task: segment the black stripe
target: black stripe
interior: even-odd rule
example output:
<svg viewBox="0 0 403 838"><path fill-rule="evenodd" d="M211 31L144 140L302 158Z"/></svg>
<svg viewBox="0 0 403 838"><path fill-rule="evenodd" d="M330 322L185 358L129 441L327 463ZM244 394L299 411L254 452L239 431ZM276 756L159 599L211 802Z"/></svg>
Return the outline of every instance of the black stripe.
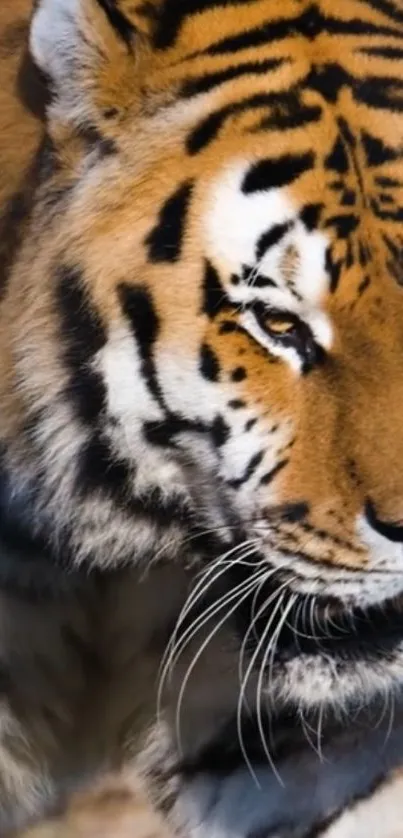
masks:
<svg viewBox="0 0 403 838"><path fill-rule="evenodd" d="M288 459L283 459L273 467L270 471L263 475L260 481L261 485L267 485L271 483L275 478L287 465L289 461Z"/></svg>
<svg viewBox="0 0 403 838"><path fill-rule="evenodd" d="M354 87L354 78L339 64L333 62L331 63L314 66L309 73L305 80L306 87L316 91L328 102L335 103L343 87Z"/></svg>
<svg viewBox="0 0 403 838"><path fill-rule="evenodd" d="M237 110L233 104L211 114L206 118L191 132L186 141L186 150L190 155L194 155L200 152L216 138L226 119L233 114Z"/></svg>
<svg viewBox="0 0 403 838"><path fill-rule="evenodd" d="M344 19L329 17L325 19L325 31L334 35L357 36L371 36L369 35L379 36L383 35L388 36L401 37L401 30L396 27L379 25L357 18L342 20Z"/></svg>
<svg viewBox="0 0 403 838"><path fill-rule="evenodd" d="M398 207L395 211L389 210L389 211L380 207L374 198L370 203L371 209L376 216L384 221L403 222L403 207Z"/></svg>
<svg viewBox="0 0 403 838"><path fill-rule="evenodd" d="M187 79L183 84L179 94L183 97L188 98L198 94L207 92L219 85L242 76L253 74L265 74L278 68L286 62L286 59L275 59L273 58L260 61L246 62L240 64L220 71L213 72Z"/></svg>
<svg viewBox="0 0 403 838"><path fill-rule="evenodd" d="M385 144L381 138L368 133L364 129L361 133L362 144L366 159L366 164L370 167L376 167L386 163L394 161L401 156L396 150Z"/></svg>
<svg viewBox="0 0 403 838"><path fill-rule="evenodd" d="M279 98L278 94L270 93L258 93L226 106L214 111L201 121L192 131L187 138L186 145L187 150L190 155L194 155L200 152L210 143L214 140L225 123L227 119L237 114L256 108L269 107L278 102Z"/></svg>
<svg viewBox="0 0 403 838"><path fill-rule="evenodd" d="M397 28L374 24L358 19L345 20L329 17L324 17L313 5L300 16L295 18L285 18L267 22L238 34L221 39L203 50L193 53L191 57L195 57L202 54L217 55L232 53L263 45L288 38L297 37L302 35L311 39L318 36L323 32L336 35L379 35L401 37L401 31Z"/></svg>
<svg viewBox="0 0 403 838"><path fill-rule="evenodd" d="M370 526L377 532L390 541L396 543L403 543L403 526L399 523L382 520L378 515L374 504L369 498L365 505L365 515Z"/></svg>
<svg viewBox="0 0 403 838"><path fill-rule="evenodd" d="M160 420L145 422L143 428L144 436L147 441L156 446L161 447L171 447L175 445L175 437L180 434L189 432L197 434L201 434L206 433L210 430L209 426L198 420L192 421L171 413L165 420L161 421Z"/></svg>
<svg viewBox="0 0 403 838"><path fill-rule="evenodd" d="M232 409L233 410L239 410L244 408L247 406L245 401L241 399L231 399L228 403L228 407Z"/></svg>
<svg viewBox="0 0 403 838"><path fill-rule="evenodd" d="M75 486L75 490L80 497L101 490L121 508L126 508L130 495L131 472L127 463L122 460L118 460L112 451L108 440L103 438L98 431L94 431L89 440L84 443L80 451Z"/></svg>
<svg viewBox="0 0 403 838"><path fill-rule="evenodd" d="M353 153L355 152L357 145L357 139L350 125L344 117L338 117L337 121L342 137ZM356 163L357 167L358 169L358 163ZM362 182L359 183L363 186Z"/></svg>
<svg viewBox="0 0 403 838"><path fill-rule="evenodd" d="M160 388L157 378L153 354L153 349L159 333L159 319L155 310L151 294L146 288L122 282L118 287L118 294L122 309L129 322L137 344L142 363L142 372L145 381L152 395L156 398L160 405L164 407Z"/></svg>
<svg viewBox="0 0 403 838"><path fill-rule="evenodd" d="M221 39L208 47L204 50L193 54L195 56L202 54L216 55L229 54L282 40L288 36L297 35L298 19L282 19L275 21L269 21L251 29Z"/></svg>
<svg viewBox="0 0 403 838"><path fill-rule="evenodd" d="M403 48L395 47L385 45L383 46L361 47L358 51L367 55L377 57L393 60L398 60L403 59Z"/></svg>
<svg viewBox="0 0 403 838"><path fill-rule="evenodd" d="M252 134L261 131L269 131L290 130L302 127L306 125L318 122L322 114L322 107L319 105L306 105L294 94L287 94L287 96L278 96L278 105L273 105L269 114L259 118L257 124L249 129Z"/></svg>
<svg viewBox="0 0 403 838"><path fill-rule="evenodd" d="M227 441L230 436L230 429L223 417L218 413L212 424L211 429L211 435L214 445L218 448L222 447Z"/></svg>
<svg viewBox="0 0 403 838"><path fill-rule="evenodd" d="M307 230L312 231L318 228L321 214L323 210L323 204L319 203L313 203L311 204L307 204L300 213L300 218Z"/></svg>
<svg viewBox="0 0 403 838"><path fill-rule="evenodd" d="M290 184L307 170L313 168L315 160L313 152L296 155L286 154L275 158L262 160L250 167L244 178L242 185L242 193L247 194L270 189L283 187Z"/></svg>
<svg viewBox="0 0 403 838"><path fill-rule="evenodd" d="M145 243L148 249L148 256L151 262L156 263L164 262L171 263L178 261L181 253L184 231L194 182L188 181L180 185L173 194L168 197L160 210L157 224L146 238Z"/></svg>
<svg viewBox="0 0 403 838"><path fill-rule="evenodd" d="M398 7L397 3L390 0L357 0L364 5L372 9L377 13L381 12L392 21L399 24L403 24L403 11Z"/></svg>
<svg viewBox="0 0 403 838"><path fill-rule="evenodd" d="M173 521L187 523L191 512L184 498L175 496L167 497L155 486L146 495L136 496L132 494L135 469L131 464L122 459L118 459L113 452L108 440L102 437L101 433L95 432L91 437L82 447L79 460L75 488L80 497L100 492L124 512L129 515L149 519L153 523L163 527L170 527ZM135 552L135 544L129 544L130 560ZM122 555L123 561L127 557Z"/></svg>
<svg viewBox="0 0 403 838"><path fill-rule="evenodd" d="M328 218L325 223L325 227L329 228L334 227L338 238L346 239L356 230L360 222L359 216L352 213L340 214Z"/></svg>
<svg viewBox="0 0 403 838"><path fill-rule="evenodd" d="M100 316L85 290L82 275L79 269L75 267L62 266L58 269L55 281L55 294L60 321L60 344L62 348L62 358L69 372L69 382L65 389L65 394L74 407L79 419L90 426L97 420L105 404L105 387L101 374L91 368L91 362L95 354L105 345L107 338L106 331Z"/></svg>
<svg viewBox="0 0 403 838"><path fill-rule="evenodd" d="M243 475L239 478L228 481L229 485L234 489L238 489L248 481L253 475L263 460L264 453L265 452L261 451L252 456L245 470Z"/></svg>
<svg viewBox="0 0 403 838"><path fill-rule="evenodd" d="M362 267L364 270L371 259L371 251L367 244L360 239L358 243L359 261L361 267Z"/></svg>
<svg viewBox="0 0 403 838"><path fill-rule="evenodd" d="M384 189L389 188L393 189L394 188L400 188L403 184L403 182L395 178L392 178L388 176L380 175L375 176L375 183L380 186Z"/></svg>
<svg viewBox="0 0 403 838"><path fill-rule="evenodd" d="M325 267L326 271L330 277L330 292L333 293L336 291L340 280L341 273L343 266L343 260L335 260L333 255L332 248L328 247L326 251L325 262Z"/></svg>
<svg viewBox="0 0 403 838"><path fill-rule="evenodd" d="M216 382L219 380L220 372L220 365L218 357L212 348L212 347L207 344L203 344L200 351L200 355L199 368L202 376L209 381Z"/></svg>
<svg viewBox="0 0 403 838"><path fill-rule="evenodd" d="M370 285L371 284L371 280L369 276L365 276L358 286L358 295L361 296L367 289Z"/></svg>
<svg viewBox="0 0 403 838"><path fill-rule="evenodd" d="M220 280L219 274L213 265L207 260L205 266L203 285L203 296L201 309L203 313L207 315L210 319L214 319L218 315L224 310L231 307L228 298Z"/></svg>
<svg viewBox="0 0 403 838"><path fill-rule="evenodd" d="M76 481L76 491L83 496L101 491L117 506L124 512L130 515L148 519L155 524L165 527L169 527L173 521L181 521L185 523L189 520L190 510L183 498L177 497L167 497L156 487L143 496L136 496L132 494L134 470L129 463L115 456L107 440L98 433L94 433L91 439L83 445L80 457ZM129 545L130 553L135 553L136 543Z"/></svg>
<svg viewBox="0 0 403 838"><path fill-rule="evenodd" d="M393 110L399 113L403 112L403 80L399 78L393 78L386 76L367 76L362 82L356 81L354 95L356 100L374 108Z"/></svg>
<svg viewBox="0 0 403 838"><path fill-rule="evenodd" d="M121 12L118 8L115 0L96 0L96 1L105 13L111 25L123 41L129 46L131 46L134 37L135 29L126 17Z"/></svg>
<svg viewBox="0 0 403 838"><path fill-rule="evenodd" d="M391 239L387 234L382 232L381 234L384 241L388 249L394 258L399 264L403 263L403 248L397 244L397 242Z"/></svg>
<svg viewBox="0 0 403 838"><path fill-rule="evenodd" d="M252 277L253 279L251 287L255 288L259 288L278 287L275 281L270 278L258 273Z"/></svg>
<svg viewBox="0 0 403 838"><path fill-rule="evenodd" d="M286 223L273 225L269 230L262 234L258 241L256 248L256 256L257 260L261 260L265 253L271 248L278 244L293 226L291 222L284 222Z"/></svg>
<svg viewBox="0 0 403 838"><path fill-rule="evenodd" d="M278 287L276 282L271 278L263 275L259 273L256 274L256 266L254 266L243 264L241 278L244 283L248 285L250 284L254 287Z"/></svg>
<svg viewBox="0 0 403 838"><path fill-rule="evenodd" d="M184 0L166 0L163 4L160 12L157 16L157 25L153 39L154 46L158 49L166 49L172 46L175 42L178 36L180 29L187 18L199 13L206 11L212 8L222 8L227 6L248 5L252 0Z"/></svg>
<svg viewBox="0 0 403 838"><path fill-rule="evenodd" d="M336 172L339 174L344 174L349 171L350 163L348 155L343 142L339 135L337 137L331 150L325 159L325 165L326 169Z"/></svg>

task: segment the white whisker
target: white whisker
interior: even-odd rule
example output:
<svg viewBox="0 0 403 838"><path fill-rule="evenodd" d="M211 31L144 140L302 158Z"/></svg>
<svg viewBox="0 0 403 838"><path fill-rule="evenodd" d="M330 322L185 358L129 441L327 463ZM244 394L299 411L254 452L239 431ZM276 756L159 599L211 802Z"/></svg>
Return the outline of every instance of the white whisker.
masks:
<svg viewBox="0 0 403 838"><path fill-rule="evenodd" d="M178 618L177 627L181 624L189 612L194 606L197 601L205 594L207 588L202 586L213 573L215 569L224 567L221 573L214 577L214 582L233 565L239 563L246 558L245 553L229 562L228 559L235 553L243 551L246 548L255 548L255 542L251 540L246 540L232 548L222 555L211 565L204 571L201 572L199 580L194 586L181 611ZM212 583L210 581L208 588Z"/></svg>
<svg viewBox="0 0 403 838"><path fill-rule="evenodd" d="M236 551L240 551L253 543L249 541L245 541L218 557L207 569L203 570L198 581L189 594L175 624L175 628L165 651L162 657L159 669L159 677L162 678L162 674L165 670L167 662L167 658L170 659L174 648L176 644L176 639L181 625L189 612L195 605L206 593L209 588L226 572L236 564L240 563L248 556L243 553L238 557L229 561L229 557Z"/></svg>
<svg viewBox="0 0 403 838"><path fill-rule="evenodd" d="M166 662L160 678L157 699L158 715L161 707L163 690L168 673L173 670L179 658L196 634L224 608L229 605L236 599L242 596L242 601L251 593L255 585L260 578L261 571L259 570L244 580L238 585L227 592L218 600L210 604L187 628L185 632L179 638L178 642L172 646L169 657Z"/></svg>
<svg viewBox="0 0 403 838"><path fill-rule="evenodd" d="M272 678L272 671L274 663L274 658L279 638L283 627L290 611L294 605L298 595L291 596L284 609L277 626L261 662L257 686L257 719L260 736L266 754L272 764L272 759L270 756L266 740L262 717L262 703L261 698L263 690L263 679L266 669L266 665L270 654L268 678L266 682L270 685ZM284 593L282 598L281 607L284 597ZM277 771L276 776L280 779Z"/></svg>
<svg viewBox="0 0 403 838"><path fill-rule="evenodd" d="M392 690L388 690L389 697L390 701L390 709L388 726L385 735L384 743L384 747L386 747L392 733L395 718L396 704L396 698L395 694Z"/></svg>
<svg viewBox="0 0 403 838"><path fill-rule="evenodd" d="M177 623L172 638L172 642L170 650L170 663L173 665L178 656L183 650L197 629L207 621L213 613L223 605L228 597L231 597L244 587L250 580L255 578L258 571L255 571L255 573L243 580L236 586L230 589L221 596L218 600L216 599L206 607L186 629L182 634L178 636L180 626L184 619L183 617ZM215 582L222 574L218 573L216 577L209 583L208 587ZM242 558L244 558L248 555L246 552ZM233 562L228 567L234 567ZM190 609L186 608L186 615Z"/></svg>
<svg viewBox="0 0 403 838"><path fill-rule="evenodd" d="M251 622L244 636L240 651L238 670L240 683L242 683L243 675L243 665L247 644L251 633L254 632L256 624L258 621L260 616L282 588L289 583L287 582L271 594L271 595L263 604L256 614L256 601L262 588L272 576L281 571L281 569L286 565L285 561L284 564L275 568L273 568L265 574L255 593L252 601L251 612L252 617ZM258 639L255 632L256 643Z"/></svg>
<svg viewBox="0 0 403 838"><path fill-rule="evenodd" d="M247 591L239 598L235 604L214 627L202 644L189 666L183 679L177 703L176 720L175 728L178 748L181 753L180 720L181 709L186 688L190 677L201 656L215 635L229 618L250 594L250 589L254 587L249 585Z"/></svg>
<svg viewBox="0 0 403 838"><path fill-rule="evenodd" d="M255 773L248 757L242 733L242 709L244 704L246 689L248 682L261 648L265 641L277 609L283 595L281 591L289 584L287 580L265 601L259 610L256 619L264 612L270 603L278 597L279 601L275 606L256 649L252 656L240 687L237 709L237 728L239 741L242 753L249 770L257 785L259 785ZM276 768L272 764L273 770L277 777Z"/></svg>
<svg viewBox="0 0 403 838"><path fill-rule="evenodd" d="M317 729L317 751L320 762L323 763L324 759L322 748L322 732L323 724L324 706L323 702L319 706Z"/></svg>

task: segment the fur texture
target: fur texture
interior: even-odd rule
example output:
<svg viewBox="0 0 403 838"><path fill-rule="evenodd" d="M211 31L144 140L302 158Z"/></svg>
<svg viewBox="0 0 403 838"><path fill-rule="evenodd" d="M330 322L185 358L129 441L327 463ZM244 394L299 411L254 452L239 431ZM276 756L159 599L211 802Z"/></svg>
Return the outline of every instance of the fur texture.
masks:
<svg viewBox="0 0 403 838"><path fill-rule="evenodd" d="M333 0L222 0L38 0L30 27L29 46L40 77L27 64L30 98L23 103L16 87L30 8L23 4L0 10L6 84L0 100L6 181L3 189L0 325L0 659L4 697L0 717L0 828L4 833L64 805L77 784L106 771L134 771L134 831L171 829L186 834L344 838L365 833L376 817L389 838L401 813L401 695L403 676L402 280L403 14L397 2L347 0L336 9ZM314 726L319 757L303 737ZM336 766L327 772L319 760L324 750ZM80 830L74 808L66 828ZM281 771L287 775L287 793L279 793ZM366 761L354 753L370 743ZM35 102L46 105L42 123Z"/></svg>

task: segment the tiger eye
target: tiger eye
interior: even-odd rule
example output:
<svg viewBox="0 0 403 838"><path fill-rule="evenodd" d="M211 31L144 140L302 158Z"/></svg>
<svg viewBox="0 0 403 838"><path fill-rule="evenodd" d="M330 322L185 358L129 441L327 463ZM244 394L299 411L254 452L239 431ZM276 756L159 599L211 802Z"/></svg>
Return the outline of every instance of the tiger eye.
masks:
<svg viewBox="0 0 403 838"><path fill-rule="evenodd" d="M294 313L285 311L269 309L262 304L257 303L253 308L256 319L260 327L272 341L282 347L295 350L298 354L302 363L301 370L305 373L325 360L325 353L322 347L316 342L309 325Z"/></svg>
<svg viewBox="0 0 403 838"><path fill-rule="evenodd" d="M290 334L295 330L296 326L295 322L286 318L282 319L274 316L267 315L264 319L264 323L261 324L266 329L275 335L281 336L285 335Z"/></svg>

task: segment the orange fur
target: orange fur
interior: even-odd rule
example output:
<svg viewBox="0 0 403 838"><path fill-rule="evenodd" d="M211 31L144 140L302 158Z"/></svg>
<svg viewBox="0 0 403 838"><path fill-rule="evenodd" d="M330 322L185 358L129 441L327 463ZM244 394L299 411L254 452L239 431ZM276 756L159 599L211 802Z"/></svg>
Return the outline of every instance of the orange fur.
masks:
<svg viewBox="0 0 403 838"><path fill-rule="evenodd" d="M0 95L0 154L1 162L0 441L7 453L7 466L23 485L46 485L34 516L51 513L55 545L71 524L74 564L116 566L121 554L115 545L124 530L120 517L104 512L112 492L101 493L112 469L101 462L99 484L87 505L70 490L69 467L74 472L77 441L89 431L84 418L74 415L75 382L71 383L73 329L63 331L63 303L56 295L60 273L78 279L81 305L75 311L77 324L84 307L89 313L85 327L113 337L128 331L120 296L121 288L141 289L151 298L159 326L154 349L159 361L175 369L169 396L178 396L189 368L198 369L201 348L207 346L219 365L217 389L258 420L265 453L272 452L272 466L260 488L258 515L278 515L272 543L290 559L302 553L320 567L366 572L371 555L356 533L356 522L370 497L382 522L398 525L403 521L402 433L403 391L403 333L401 255L403 244L401 209L403 198L403 109L393 108L393 96L400 97L403 57L369 55L364 36L323 33L315 40L290 28L286 35L244 48L241 56L215 49L217 42L240 39L242 33L311 13L311 0L257 0L247 5L225 4L178 17L169 42L169 18L159 35L166 47L156 44L158 24L169 2L124 0L114 5L124 17L124 36L115 29L95 0L82 0L70 50L48 50L53 89L44 131L41 110L46 93L29 66L29 101L19 91L31 2L10 0L0 7L0 69L5 67ZM320 303L333 328L333 342L323 365L301 377L239 327L242 306L229 307L210 318L203 309L206 248L204 222L225 166L241 162L250 165L268 157L305 155L315 152L316 164L285 191L296 212L321 203L319 231L328 238L341 278L335 292L323 291ZM71 804L65 819L27 833L26 838L82 838L133 833L138 838L153 838L166 832L140 789L125 791L119 784L112 793L97 790ZM193 189L179 257L151 260L149 242L168 196L190 183ZM342 178L344 199L328 164L344 123L355 131L348 153L354 162ZM338 61L362 94L355 99L345 83L336 98L314 71ZM335 15L340 23L362 18L364 6L357 0L321 0L317 4L323 19ZM372 107L364 95L373 75L393 79L389 107ZM293 244L282 259L281 272L290 284L298 270L300 253ZM299 109L321 113L307 125L284 128L299 94ZM388 151L375 171L363 156L366 136L379 148ZM94 556L87 545L101 521L105 526L105 549ZM116 472L133 453L128 442L134 424L131 416L121 435L128 449L115 460ZM289 506L306 504L306 519L296 523L281 515ZM384 11L365 9L367 26L386 27ZM336 230L349 215L352 201L358 219L355 227L340 236ZM98 347L77 364L88 374L103 353ZM185 91L201 78L225 79L190 96ZM191 386L182 413L195 408L199 391ZM138 463L152 477L142 436ZM172 539L180 556L185 544L172 521ZM106 415L104 403L90 429L99 432ZM231 71L250 61L255 69L231 76ZM136 532L128 541L125 563L133 548ZM71 450L71 461L60 467L61 457ZM358 256L363 247L372 253L366 261ZM255 68L265 63L273 68L264 74ZM147 378L145 360L138 377ZM377 214L378 204L391 209ZM118 501L126 501L126 485ZM394 35L386 43L394 50Z"/></svg>

